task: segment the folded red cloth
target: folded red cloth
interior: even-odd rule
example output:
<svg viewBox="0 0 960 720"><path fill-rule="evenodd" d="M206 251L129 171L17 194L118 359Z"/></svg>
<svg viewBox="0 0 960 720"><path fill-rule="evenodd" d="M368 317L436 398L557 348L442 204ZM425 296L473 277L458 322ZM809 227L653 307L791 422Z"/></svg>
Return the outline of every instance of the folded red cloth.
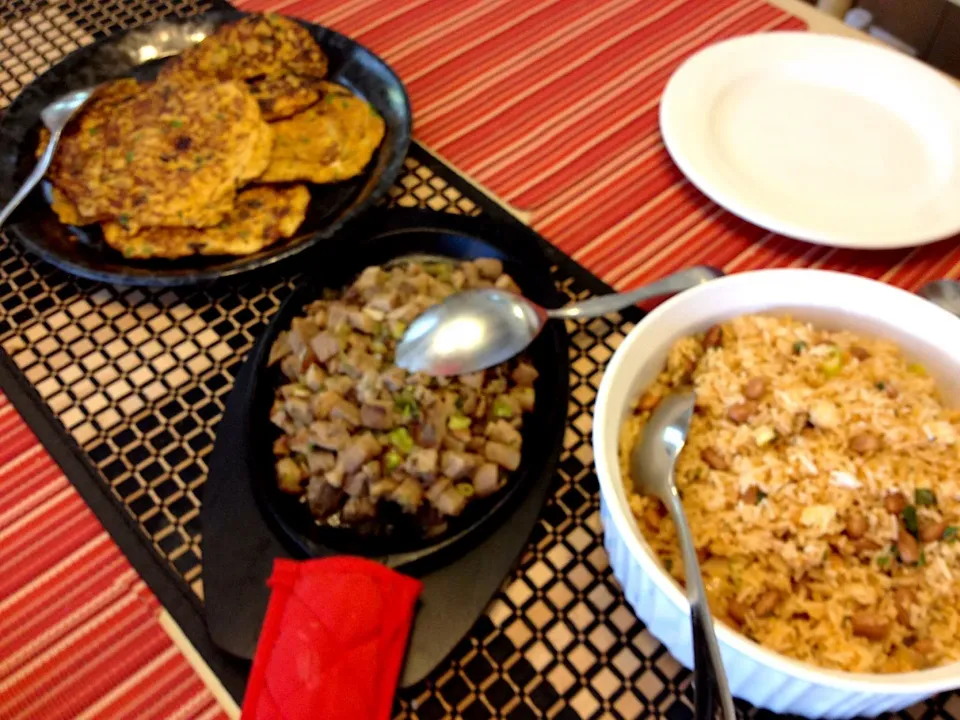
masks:
<svg viewBox="0 0 960 720"><path fill-rule="evenodd" d="M345 556L301 562L275 559L273 574L268 583L272 590L242 708L242 720L348 720L387 720L390 716L396 686L417 599L423 583L368 560Z"/></svg>

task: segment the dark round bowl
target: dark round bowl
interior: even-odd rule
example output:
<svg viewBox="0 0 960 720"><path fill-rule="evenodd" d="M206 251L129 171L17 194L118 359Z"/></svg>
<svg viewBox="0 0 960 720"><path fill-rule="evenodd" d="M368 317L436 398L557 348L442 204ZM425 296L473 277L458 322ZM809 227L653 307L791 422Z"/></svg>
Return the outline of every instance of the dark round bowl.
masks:
<svg viewBox="0 0 960 720"><path fill-rule="evenodd" d="M344 86L373 105L386 122L386 134L372 160L359 176L343 182L322 185L307 184L312 197L305 220L295 236L246 257L193 257L174 260L130 260L105 244L98 225L76 228L62 224L49 206L47 182L35 189L8 222L9 235L26 249L67 272L94 280L137 286L181 286L257 270L292 257L327 240L350 219L363 212L385 193L398 176L411 141L411 109L403 83L383 60L356 42L324 27L302 22L329 58L329 79ZM66 92L128 75L144 81L153 79L164 62L222 25L248 15L238 11L218 11L192 17L158 21L133 30L103 38L72 53L24 89L0 118L0 206L8 201L33 169L40 125L40 110Z"/></svg>
<svg viewBox="0 0 960 720"><path fill-rule="evenodd" d="M451 519L444 533L425 539L416 527L401 526L391 535L364 535L353 529L318 524L303 501L278 489L272 443L279 433L268 420L277 387L285 382L278 368L266 367L270 348L279 333L289 328L292 320L326 288L340 289L348 285L363 268L412 254L432 254L458 259L493 257L501 259L526 296L545 306L556 306L562 301L550 278L548 260L532 248L528 240L511 242L514 229L479 219L428 212L390 211L338 242L338 256L306 273L311 276L285 301L246 362L253 365L253 381L232 391L241 394L239 409L218 428L218 440L245 454L243 476L235 481L250 483L263 514L294 555L319 556L343 553L375 557L393 567L406 566L428 559L437 559L455 553L461 545L484 537L504 521L522 500L530 484L544 472L552 472L552 461L564 434L556 430L566 422L568 389L567 338L563 323L550 323L529 349L528 356L540 374L535 386L537 401L535 410L524 417L521 467L509 475L506 486L496 494L469 504L461 517Z"/></svg>

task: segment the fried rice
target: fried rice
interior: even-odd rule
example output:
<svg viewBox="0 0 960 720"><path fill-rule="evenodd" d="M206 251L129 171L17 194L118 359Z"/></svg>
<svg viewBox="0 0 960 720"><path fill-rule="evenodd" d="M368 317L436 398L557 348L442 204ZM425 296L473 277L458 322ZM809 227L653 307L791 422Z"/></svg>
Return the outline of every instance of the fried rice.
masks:
<svg viewBox="0 0 960 720"><path fill-rule="evenodd" d="M907 672L960 660L960 624L958 571L960 508L960 412L945 407L923 365L910 361L894 343L845 331L827 331L788 317L744 316L675 343L657 380L640 397L620 436L620 463L637 523L666 570L682 584L684 575L675 529L659 501L633 493L628 468L628 455L659 399L678 388L693 386L698 400L687 443L677 462L676 479L698 551L710 606L714 616L770 650L826 668L869 673Z"/></svg>

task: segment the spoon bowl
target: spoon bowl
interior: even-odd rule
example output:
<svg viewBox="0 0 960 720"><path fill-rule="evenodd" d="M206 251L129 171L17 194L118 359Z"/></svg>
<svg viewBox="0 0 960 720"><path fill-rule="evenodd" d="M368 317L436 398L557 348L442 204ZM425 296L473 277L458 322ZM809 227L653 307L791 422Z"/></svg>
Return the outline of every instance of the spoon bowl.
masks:
<svg viewBox="0 0 960 720"><path fill-rule="evenodd" d="M59 97L42 110L40 116L43 123L51 133L46 147L33 170L12 198L0 211L0 227L26 198L43 177L49 168L63 131L73 116L87 103L94 93L95 88L86 88L74 91Z"/></svg>
<svg viewBox="0 0 960 720"><path fill-rule="evenodd" d="M697 266L676 273L651 284L626 293L603 295L557 309L546 309L520 295L497 289L475 289L454 294L420 314L408 327L396 350L396 364L410 372L422 372L436 376L467 374L495 366L522 352L537 336L549 319L578 320L589 319L617 311L646 299L681 292L723 275L720 271L706 266Z"/></svg>

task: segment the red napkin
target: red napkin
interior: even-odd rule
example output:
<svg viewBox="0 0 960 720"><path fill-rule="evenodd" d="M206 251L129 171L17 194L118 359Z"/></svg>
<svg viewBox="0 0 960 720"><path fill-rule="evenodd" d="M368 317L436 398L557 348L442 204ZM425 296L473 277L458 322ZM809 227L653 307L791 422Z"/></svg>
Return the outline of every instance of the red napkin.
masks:
<svg viewBox="0 0 960 720"><path fill-rule="evenodd" d="M273 575L268 582L272 592L242 707L242 720L388 720L417 599L423 583L365 559L342 556L302 562L275 559Z"/></svg>

